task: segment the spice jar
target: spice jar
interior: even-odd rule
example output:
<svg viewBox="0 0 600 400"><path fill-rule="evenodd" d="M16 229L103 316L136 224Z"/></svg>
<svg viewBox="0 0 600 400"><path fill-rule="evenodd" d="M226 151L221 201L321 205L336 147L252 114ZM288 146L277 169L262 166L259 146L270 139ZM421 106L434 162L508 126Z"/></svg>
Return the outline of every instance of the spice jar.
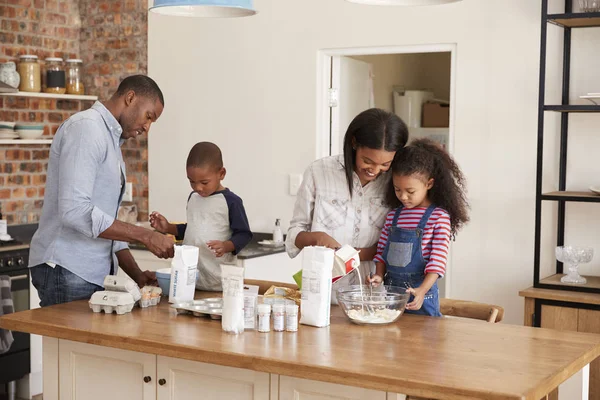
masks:
<svg viewBox="0 0 600 400"><path fill-rule="evenodd" d="M259 304L257 308L258 310L258 332L270 332L270 324L271 304Z"/></svg>
<svg viewBox="0 0 600 400"><path fill-rule="evenodd" d="M82 79L82 59L66 59L66 90L68 94L83 95L84 93L84 85Z"/></svg>
<svg viewBox="0 0 600 400"><path fill-rule="evenodd" d="M45 79L44 92L47 93L58 94L62 94L66 93L66 77L62 58L45 58Z"/></svg>
<svg viewBox="0 0 600 400"><path fill-rule="evenodd" d="M20 78L19 90L26 92L41 92L41 78L40 67L37 55L21 55L18 67L18 71Z"/></svg>
<svg viewBox="0 0 600 400"><path fill-rule="evenodd" d="M285 330L285 304L274 304L272 308L273 308L273 330L279 332L281 332Z"/></svg>
<svg viewBox="0 0 600 400"><path fill-rule="evenodd" d="M286 305L286 331L291 332L296 332L298 329L298 305L294 304L290 304Z"/></svg>

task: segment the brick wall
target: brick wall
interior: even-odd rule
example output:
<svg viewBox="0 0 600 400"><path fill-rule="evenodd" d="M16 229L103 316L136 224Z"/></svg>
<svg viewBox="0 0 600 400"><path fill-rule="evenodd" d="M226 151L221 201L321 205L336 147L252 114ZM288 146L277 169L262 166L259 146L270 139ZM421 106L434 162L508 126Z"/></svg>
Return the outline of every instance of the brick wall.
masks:
<svg viewBox="0 0 600 400"><path fill-rule="evenodd" d="M147 73L147 2L143 0L0 0L0 62L17 61L20 54L36 54L42 60L47 57L80 58L84 59L84 80L87 94L97 95L101 101L109 97L123 77L137 73ZM49 145L12 145L0 145L0 206L9 223L38 222L43 201ZM0 120L23 122L28 121L43 122L46 126L45 135L52 136L61 122L75 112L88 108L94 103L86 101L54 100L7 96L0 98ZM128 181L133 182L134 201L138 206L140 220L147 220L148 211L147 150L147 139L143 137L125 144L123 150L127 165Z"/></svg>
<svg viewBox="0 0 600 400"><path fill-rule="evenodd" d="M79 4L82 17L80 47L85 69L84 83L89 90L98 96L101 101L110 97L122 79L132 74L147 74L147 0L142 0L80 0ZM127 180L132 183L133 193L133 201L138 207L138 221L148 221L147 136L143 135L138 138L128 140L123 146L123 152L127 173Z"/></svg>

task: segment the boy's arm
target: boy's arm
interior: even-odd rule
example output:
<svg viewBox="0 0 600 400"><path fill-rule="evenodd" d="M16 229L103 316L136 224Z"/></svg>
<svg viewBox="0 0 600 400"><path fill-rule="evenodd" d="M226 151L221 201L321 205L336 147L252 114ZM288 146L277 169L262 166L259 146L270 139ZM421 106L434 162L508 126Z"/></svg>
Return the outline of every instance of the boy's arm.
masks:
<svg viewBox="0 0 600 400"><path fill-rule="evenodd" d="M232 235L229 241L230 241L233 248L232 252L234 255L240 252L251 240L253 235L250 229L248 219L241 199L236 196L228 196L227 201L229 209L229 220L232 231Z"/></svg>

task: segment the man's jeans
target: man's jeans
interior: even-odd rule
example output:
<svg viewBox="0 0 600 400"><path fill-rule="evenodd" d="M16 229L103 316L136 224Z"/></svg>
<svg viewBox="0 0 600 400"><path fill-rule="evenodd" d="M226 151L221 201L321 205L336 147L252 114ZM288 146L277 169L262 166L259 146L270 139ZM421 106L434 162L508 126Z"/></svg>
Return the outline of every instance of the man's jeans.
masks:
<svg viewBox="0 0 600 400"><path fill-rule="evenodd" d="M37 289L40 300L40 306L42 307L74 301L83 299L88 300L95 291L104 290L100 286L87 282L75 274L58 265L53 268L46 264L41 264L30 268L33 286Z"/></svg>

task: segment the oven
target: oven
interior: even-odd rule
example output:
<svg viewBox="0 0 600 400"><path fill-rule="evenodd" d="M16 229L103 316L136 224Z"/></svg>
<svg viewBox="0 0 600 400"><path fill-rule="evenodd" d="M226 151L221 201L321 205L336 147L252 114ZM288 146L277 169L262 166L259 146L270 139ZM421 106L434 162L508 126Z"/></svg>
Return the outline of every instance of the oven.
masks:
<svg viewBox="0 0 600 400"><path fill-rule="evenodd" d="M29 250L27 245L14 244L14 241L9 245L0 246L0 275L9 275L11 283L11 292L14 308L14 312L29 310L30 306L29 302L30 280L28 265ZM14 340L8 352L0 354L0 384L5 384L22 378L26 375L30 373L30 334L12 331Z"/></svg>

